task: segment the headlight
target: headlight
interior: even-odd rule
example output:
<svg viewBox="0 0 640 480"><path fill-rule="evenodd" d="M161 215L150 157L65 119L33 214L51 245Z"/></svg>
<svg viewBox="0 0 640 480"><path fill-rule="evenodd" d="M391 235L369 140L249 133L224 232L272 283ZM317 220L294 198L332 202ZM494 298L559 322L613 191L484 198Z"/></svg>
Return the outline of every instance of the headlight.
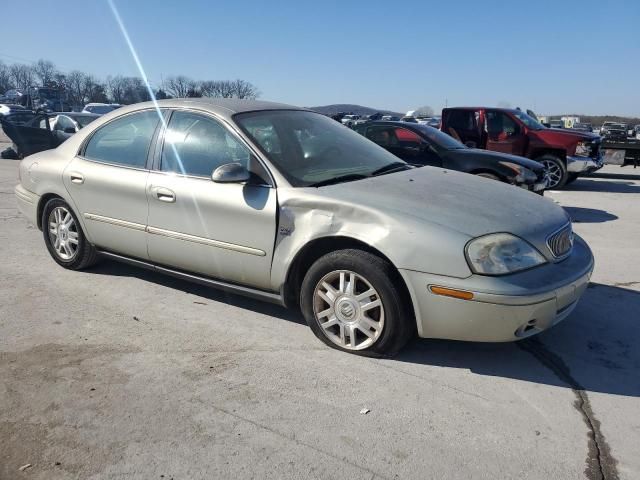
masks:
<svg viewBox="0 0 640 480"><path fill-rule="evenodd" d="M534 182L537 178L536 174L530 170L518 164L504 161L500 161L499 164L513 171L516 175L515 180L517 184L526 183L530 183Z"/></svg>
<svg viewBox="0 0 640 480"><path fill-rule="evenodd" d="M575 153L576 156L589 156L591 148L590 147L590 143L588 142L579 142L577 145Z"/></svg>
<svg viewBox="0 0 640 480"><path fill-rule="evenodd" d="M471 268L475 273L487 275L502 275L523 270L546 263L545 259L542 254L526 241L514 235L506 233L495 233L476 238L468 243L465 250L467 260Z"/></svg>

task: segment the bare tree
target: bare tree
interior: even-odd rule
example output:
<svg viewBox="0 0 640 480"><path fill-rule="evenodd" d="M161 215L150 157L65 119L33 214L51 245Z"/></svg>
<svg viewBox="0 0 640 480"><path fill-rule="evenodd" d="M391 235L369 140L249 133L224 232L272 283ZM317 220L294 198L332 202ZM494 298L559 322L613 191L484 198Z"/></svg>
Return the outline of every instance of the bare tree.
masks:
<svg viewBox="0 0 640 480"><path fill-rule="evenodd" d="M54 80L54 75L56 74L56 70L55 66L51 61L40 59L34 64L32 68L35 75L40 81L41 85L44 86L48 84Z"/></svg>
<svg viewBox="0 0 640 480"><path fill-rule="evenodd" d="M70 104L77 107L78 106L84 105L86 78L86 74L77 70L73 70L66 75L66 88Z"/></svg>
<svg viewBox="0 0 640 480"><path fill-rule="evenodd" d="M259 93L258 89L254 85L247 81L238 79L230 83L231 84L234 97L241 99L254 99L258 97Z"/></svg>
<svg viewBox="0 0 640 480"><path fill-rule="evenodd" d="M188 97L190 92L193 94L198 90L198 83L189 78L185 76L180 75L176 76L168 77L165 83L165 88L168 93L172 96L176 98L184 98Z"/></svg>
<svg viewBox="0 0 640 480"><path fill-rule="evenodd" d="M8 66L1 61L0 62L0 93L3 93L12 88L13 85L11 79L10 70Z"/></svg>
<svg viewBox="0 0 640 480"><path fill-rule="evenodd" d="M20 90L25 91L33 84L34 75L31 67L23 64L16 63L9 66L9 76L12 82L14 87Z"/></svg>
<svg viewBox="0 0 640 480"><path fill-rule="evenodd" d="M118 76L112 77L108 76L107 79L107 93L108 95L114 103L124 104L124 94L126 86L126 82L123 76Z"/></svg>

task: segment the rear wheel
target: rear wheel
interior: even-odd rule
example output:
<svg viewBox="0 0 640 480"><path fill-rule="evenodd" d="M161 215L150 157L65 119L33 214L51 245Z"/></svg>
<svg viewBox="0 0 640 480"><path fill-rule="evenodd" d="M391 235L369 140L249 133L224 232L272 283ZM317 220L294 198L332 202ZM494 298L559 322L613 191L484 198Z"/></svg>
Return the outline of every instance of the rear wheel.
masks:
<svg viewBox="0 0 640 480"><path fill-rule="evenodd" d="M301 309L309 326L317 337L327 345L340 350L373 356L392 355L398 352L411 337L414 331L412 315L407 307L408 303L398 286L401 280L396 270L386 261L365 251L348 249L332 252L318 259L305 274L301 290Z"/></svg>
<svg viewBox="0 0 640 480"><path fill-rule="evenodd" d="M77 270L91 266L95 263L97 255L95 248L89 243L84 234L77 218L68 204L59 198L54 198L45 205L42 216L42 229L46 246L50 254L58 264L68 269Z"/></svg>
<svg viewBox="0 0 640 480"><path fill-rule="evenodd" d="M554 155L547 154L535 160L544 165L548 173L549 183L546 189L560 189L567 183L568 173L565 165L561 159Z"/></svg>

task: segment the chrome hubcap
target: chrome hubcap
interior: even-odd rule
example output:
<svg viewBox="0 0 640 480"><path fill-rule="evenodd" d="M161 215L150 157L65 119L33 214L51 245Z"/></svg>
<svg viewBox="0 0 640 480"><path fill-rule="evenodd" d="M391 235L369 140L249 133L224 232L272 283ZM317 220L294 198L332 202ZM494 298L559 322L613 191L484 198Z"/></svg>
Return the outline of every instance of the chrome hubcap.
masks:
<svg viewBox="0 0 640 480"><path fill-rule="evenodd" d="M49 238L54 249L59 258L66 261L72 260L77 253L78 247L78 233L77 226L70 212L65 207L56 207L51 212L49 216Z"/></svg>
<svg viewBox="0 0 640 480"><path fill-rule="evenodd" d="M543 160L542 163L545 167L547 171L548 181L548 188L551 189L555 187L560 183L562 176L562 171L559 165L553 161L547 160Z"/></svg>
<svg viewBox="0 0 640 480"><path fill-rule="evenodd" d="M349 350L360 350L369 347L379 339L384 327L384 309L379 294L365 278L354 272L345 270L331 272L323 277L318 283L314 292L314 315L323 332L334 344Z"/></svg>

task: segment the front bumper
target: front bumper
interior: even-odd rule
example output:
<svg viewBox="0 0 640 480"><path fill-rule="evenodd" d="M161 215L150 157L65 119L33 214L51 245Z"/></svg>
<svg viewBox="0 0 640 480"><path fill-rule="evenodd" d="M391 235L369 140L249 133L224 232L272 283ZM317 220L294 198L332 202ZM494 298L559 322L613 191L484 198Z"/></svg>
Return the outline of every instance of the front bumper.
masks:
<svg viewBox="0 0 640 480"><path fill-rule="evenodd" d="M567 156L567 171L573 173L589 173L597 170L601 168L604 164L603 159L600 154L596 159L590 157L576 156Z"/></svg>
<svg viewBox="0 0 640 480"><path fill-rule="evenodd" d="M409 288L416 316L418 333L422 338L440 338L470 341L499 342L519 340L543 331L558 323L571 313L588 285L594 266L594 260L590 249L580 237L576 236L572 254L562 262L548 264L526 271L499 277L475 275L462 279L406 270L400 270ZM430 285L473 292L473 300L465 300L434 294L429 289Z"/></svg>
<svg viewBox="0 0 640 480"><path fill-rule="evenodd" d="M28 221L34 225L37 225L37 210L40 197L36 194L27 190L20 184L14 188L14 193L16 198L19 211L26 217Z"/></svg>

